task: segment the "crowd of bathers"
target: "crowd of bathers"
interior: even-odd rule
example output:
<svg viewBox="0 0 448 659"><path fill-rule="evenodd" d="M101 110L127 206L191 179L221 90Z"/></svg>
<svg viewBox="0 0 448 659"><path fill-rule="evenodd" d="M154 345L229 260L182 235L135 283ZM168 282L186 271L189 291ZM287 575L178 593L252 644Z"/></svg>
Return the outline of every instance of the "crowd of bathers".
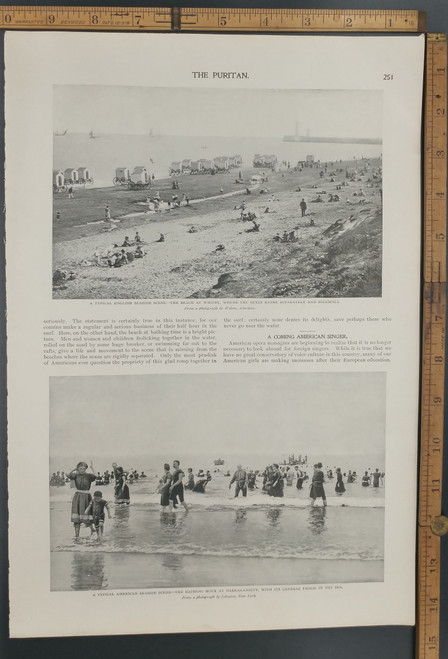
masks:
<svg viewBox="0 0 448 659"><path fill-rule="evenodd" d="M326 505L326 494L324 484L335 480L335 493L340 496L346 492L345 485L360 482L362 487L380 488L385 483L385 473L378 468L371 472L369 467L359 479L356 470L342 471L340 467L326 468L325 473L321 462L314 463L312 476L308 474L307 456L296 459L290 455L288 462L268 464L264 470L244 469L240 463L233 474L228 470L223 475L230 478L229 489L234 485L234 497L242 496L246 497L248 492L259 488L262 493L275 498L283 498L285 488L295 486L298 490L302 490L305 482L310 481L309 497L313 506L318 498ZM103 498L101 491L94 491L93 499L89 489L93 483L97 487L113 483L115 504L130 504L129 484L145 479L146 474L133 468L127 471L116 463L112 463L112 471L106 469L103 473L95 472L92 462L88 467L87 462L79 462L75 468L67 473L63 471L53 472L50 481L50 486L62 486L68 483L76 490L72 499L71 520L75 529L75 539L79 538L80 524L90 526L92 533L97 533L99 541L102 537L105 509L110 514L108 503ZM200 469L195 475L192 467L187 468L187 473L181 468L179 460L175 459L172 464L164 463L163 474L158 483L156 493L160 494L160 502L162 513L173 512L181 504L187 511L189 507L184 498L185 490L203 494L212 479L211 471ZM218 467L214 473L220 472Z"/></svg>
<svg viewBox="0 0 448 659"><path fill-rule="evenodd" d="M249 490L260 489L262 493L278 498L283 498L285 487L292 487L295 481L296 490L303 490L305 482L309 480L311 505L318 499L322 499L324 505L326 505L326 496L324 484L335 480L335 492L339 497L346 492L345 484L353 484L358 482L358 476L355 470L342 471L341 467L327 468L324 473L322 462L314 463L312 477L308 474L307 456L294 459L294 456L290 456L288 462L270 464L262 471L245 469L239 464L229 484L229 490L235 482L234 496L238 497L240 493L245 498ZM373 472L369 469L364 472L360 480L362 487L372 487L377 488L385 484L385 473L376 468Z"/></svg>

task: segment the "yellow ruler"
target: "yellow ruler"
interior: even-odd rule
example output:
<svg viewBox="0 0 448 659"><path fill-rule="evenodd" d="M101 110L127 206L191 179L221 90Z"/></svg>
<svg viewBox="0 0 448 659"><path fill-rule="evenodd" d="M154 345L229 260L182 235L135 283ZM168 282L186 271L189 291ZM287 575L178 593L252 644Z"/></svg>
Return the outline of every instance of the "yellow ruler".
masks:
<svg viewBox="0 0 448 659"><path fill-rule="evenodd" d="M315 31L324 32L346 31L365 32L416 32L425 30L425 12L412 11L386 10L286 9L242 9L228 8L224 9L206 8L182 8L181 13L181 30L239 31L311 32Z"/></svg>
<svg viewBox="0 0 448 659"><path fill-rule="evenodd" d="M34 29L122 31L189 31L304 32L424 32L426 23L425 13L412 10L347 10L289 9L183 8L113 7L29 6L0 6L0 29Z"/></svg>
<svg viewBox="0 0 448 659"><path fill-rule="evenodd" d="M423 293L421 405L420 478L418 532L417 659L439 659L440 622L440 536L448 531L447 519L441 516L445 349L446 311L446 234L447 150L447 50L446 35L428 33L426 48L424 146L424 208Z"/></svg>

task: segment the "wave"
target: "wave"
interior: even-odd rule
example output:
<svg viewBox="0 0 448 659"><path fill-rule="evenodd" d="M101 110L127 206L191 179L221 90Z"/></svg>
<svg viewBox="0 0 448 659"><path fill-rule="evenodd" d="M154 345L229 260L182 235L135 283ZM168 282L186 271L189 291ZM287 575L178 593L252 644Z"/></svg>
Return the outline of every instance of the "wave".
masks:
<svg viewBox="0 0 448 659"><path fill-rule="evenodd" d="M384 555L381 549L372 549L359 551L333 547L303 549L286 546L278 546L266 547L253 545L219 548L208 548L192 543L181 543L174 545L158 546L143 546L131 543L124 548L105 541L100 546L94 541L82 540L77 543L57 544L51 548L51 552L73 552L85 554L113 554L179 556L190 556L224 558L258 558L316 560L337 560L350 561L354 560L373 561L384 560Z"/></svg>

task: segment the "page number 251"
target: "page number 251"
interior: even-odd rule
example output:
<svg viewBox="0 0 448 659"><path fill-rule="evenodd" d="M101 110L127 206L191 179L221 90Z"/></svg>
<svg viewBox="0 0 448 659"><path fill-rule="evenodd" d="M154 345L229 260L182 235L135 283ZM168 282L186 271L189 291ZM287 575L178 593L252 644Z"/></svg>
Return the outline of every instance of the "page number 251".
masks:
<svg viewBox="0 0 448 659"><path fill-rule="evenodd" d="M390 81L394 79L394 75L390 73L384 73L383 76L383 80L386 81Z"/></svg>

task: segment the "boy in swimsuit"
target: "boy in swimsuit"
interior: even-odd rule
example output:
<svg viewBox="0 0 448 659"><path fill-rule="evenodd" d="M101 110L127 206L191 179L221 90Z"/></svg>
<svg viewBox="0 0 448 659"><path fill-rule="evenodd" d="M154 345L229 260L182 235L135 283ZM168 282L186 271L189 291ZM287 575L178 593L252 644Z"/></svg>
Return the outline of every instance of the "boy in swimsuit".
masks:
<svg viewBox="0 0 448 659"><path fill-rule="evenodd" d="M105 515L104 510L107 509L109 520L111 516L108 504L102 497L102 491L95 491L93 497L93 498L86 510L84 514L91 514L93 517L93 525L97 533L98 542L101 542L103 535Z"/></svg>

